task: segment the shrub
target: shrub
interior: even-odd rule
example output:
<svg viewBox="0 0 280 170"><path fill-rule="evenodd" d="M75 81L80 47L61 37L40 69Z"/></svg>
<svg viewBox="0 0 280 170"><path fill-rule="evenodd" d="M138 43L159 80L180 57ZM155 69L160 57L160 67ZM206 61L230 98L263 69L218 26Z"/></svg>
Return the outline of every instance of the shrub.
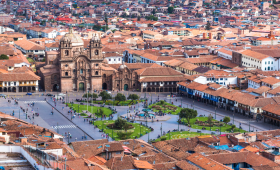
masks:
<svg viewBox="0 0 280 170"><path fill-rule="evenodd" d="M118 132L117 133L117 134L119 138L119 139L123 140L128 139L133 132L124 132L120 131Z"/></svg>
<svg viewBox="0 0 280 170"><path fill-rule="evenodd" d="M167 139L164 135L162 138L161 136L161 139L159 140L164 141Z"/></svg>

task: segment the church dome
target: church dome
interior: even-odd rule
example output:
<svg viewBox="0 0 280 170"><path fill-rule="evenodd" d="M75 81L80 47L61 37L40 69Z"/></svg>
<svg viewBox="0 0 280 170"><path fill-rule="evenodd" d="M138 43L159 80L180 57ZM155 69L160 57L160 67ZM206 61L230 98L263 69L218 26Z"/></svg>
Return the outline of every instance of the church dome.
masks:
<svg viewBox="0 0 280 170"><path fill-rule="evenodd" d="M126 68L127 67L123 62L121 66L120 64L119 70L122 70Z"/></svg>
<svg viewBox="0 0 280 170"><path fill-rule="evenodd" d="M84 44L84 42L79 35L73 33L73 29L72 26L69 30L69 33L65 34L60 40L60 42L65 41L63 42L70 41L72 43L72 47L77 46L83 46Z"/></svg>

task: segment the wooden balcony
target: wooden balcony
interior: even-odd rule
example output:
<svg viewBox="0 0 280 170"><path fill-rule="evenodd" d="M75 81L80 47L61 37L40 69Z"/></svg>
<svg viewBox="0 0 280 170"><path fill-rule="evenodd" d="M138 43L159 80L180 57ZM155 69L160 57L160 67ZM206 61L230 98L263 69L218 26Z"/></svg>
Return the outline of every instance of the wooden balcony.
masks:
<svg viewBox="0 0 280 170"><path fill-rule="evenodd" d="M25 86L38 86L35 84L19 84L20 87Z"/></svg>

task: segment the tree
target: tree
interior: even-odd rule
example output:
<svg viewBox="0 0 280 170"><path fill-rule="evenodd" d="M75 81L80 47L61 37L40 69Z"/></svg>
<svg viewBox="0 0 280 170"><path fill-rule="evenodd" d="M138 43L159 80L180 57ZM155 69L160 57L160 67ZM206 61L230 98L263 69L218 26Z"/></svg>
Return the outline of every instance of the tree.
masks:
<svg viewBox="0 0 280 170"><path fill-rule="evenodd" d="M114 29L112 31L113 33L118 30Z"/></svg>
<svg viewBox="0 0 280 170"><path fill-rule="evenodd" d="M211 30L212 28L211 29L211 24L208 20L206 27L204 28L207 30Z"/></svg>
<svg viewBox="0 0 280 170"><path fill-rule="evenodd" d="M174 7L168 7L168 12L169 14L173 13L174 9Z"/></svg>
<svg viewBox="0 0 280 170"><path fill-rule="evenodd" d="M123 93L119 93L115 96L115 100L120 101L126 101L126 99L125 95L121 94Z"/></svg>
<svg viewBox="0 0 280 170"><path fill-rule="evenodd" d="M71 5L75 8L77 8L77 4L73 4Z"/></svg>
<svg viewBox="0 0 280 170"><path fill-rule="evenodd" d="M137 18L137 21L140 21L141 17L139 15Z"/></svg>
<svg viewBox="0 0 280 170"><path fill-rule="evenodd" d="M152 13L154 16L156 12L155 7L152 12Z"/></svg>
<svg viewBox="0 0 280 170"><path fill-rule="evenodd" d="M108 20L106 12L105 14L104 20L106 24L107 27L108 23Z"/></svg>
<svg viewBox="0 0 280 170"><path fill-rule="evenodd" d="M95 30L100 31L101 27L100 25L94 25L93 28Z"/></svg>
<svg viewBox="0 0 280 170"><path fill-rule="evenodd" d="M96 93L92 93L91 96L94 100L95 98L95 102L98 97L98 95Z"/></svg>
<svg viewBox="0 0 280 170"><path fill-rule="evenodd" d="M118 117L116 121L115 119L114 128L117 129L124 129L122 128L126 125L124 124L127 124L127 121L119 117Z"/></svg>
<svg viewBox="0 0 280 170"><path fill-rule="evenodd" d="M6 60L10 58L6 55L4 54L1 54L0 59L1 60Z"/></svg>
<svg viewBox="0 0 280 170"><path fill-rule="evenodd" d="M232 128L233 131L236 127L236 125L232 125L231 129Z"/></svg>
<svg viewBox="0 0 280 170"><path fill-rule="evenodd" d="M226 116L225 118L224 116L223 122L226 123L226 124L230 122L230 117Z"/></svg>
<svg viewBox="0 0 280 170"><path fill-rule="evenodd" d="M129 128L129 124L127 123L125 123L123 127L123 128L125 131L126 133Z"/></svg>
<svg viewBox="0 0 280 170"><path fill-rule="evenodd" d="M163 100L161 100L160 103L162 105L166 102Z"/></svg>
<svg viewBox="0 0 280 170"><path fill-rule="evenodd" d="M140 97L136 94L130 94L128 97L128 99L132 100L132 101L140 99L138 98Z"/></svg>
<svg viewBox="0 0 280 170"><path fill-rule="evenodd" d="M209 124L211 128L213 118L211 114L210 114L207 119L208 124L209 122Z"/></svg>
<svg viewBox="0 0 280 170"><path fill-rule="evenodd" d="M87 93L83 94L84 99L85 98L89 98L92 97L92 94L90 93Z"/></svg>
<svg viewBox="0 0 280 170"><path fill-rule="evenodd" d="M105 91L101 91L103 92L100 92L99 96L102 97L103 102L105 102L107 100L112 98L110 94L109 94Z"/></svg>
<svg viewBox="0 0 280 170"><path fill-rule="evenodd" d="M197 117L197 111L192 109L187 108L183 108L183 110L182 108L179 114L179 117L180 119L185 118L187 120L188 124L190 123L190 119Z"/></svg>

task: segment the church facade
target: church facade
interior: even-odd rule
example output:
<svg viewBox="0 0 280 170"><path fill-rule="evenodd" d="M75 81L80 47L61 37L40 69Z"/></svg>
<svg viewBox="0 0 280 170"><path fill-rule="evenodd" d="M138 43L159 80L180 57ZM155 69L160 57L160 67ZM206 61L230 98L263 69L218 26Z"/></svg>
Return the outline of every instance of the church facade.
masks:
<svg viewBox="0 0 280 170"><path fill-rule="evenodd" d="M63 91L61 92L96 90L102 89L102 63L103 59L101 42L98 36L94 36L90 41L89 45L85 51L83 39L82 41L79 35L74 34L72 28L70 28L70 31L61 38L60 43L59 52L46 52L46 65L40 69L42 80L42 85L46 91Z"/></svg>

